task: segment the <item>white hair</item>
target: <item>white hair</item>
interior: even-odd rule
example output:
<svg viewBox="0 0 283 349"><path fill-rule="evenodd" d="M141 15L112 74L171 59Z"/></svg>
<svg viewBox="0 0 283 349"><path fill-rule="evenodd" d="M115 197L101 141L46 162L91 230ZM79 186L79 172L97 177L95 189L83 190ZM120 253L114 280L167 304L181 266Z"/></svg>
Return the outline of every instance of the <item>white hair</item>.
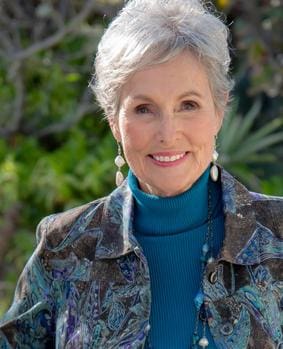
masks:
<svg viewBox="0 0 283 349"><path fill-rule="evenodd" d="M228 28L209 8L205 3L197 0L130 0L120 12L105 31L99 44L95 62L95 73L90 85L96 95L97 100L104 111L107 118L111 118L117 115L119 108L120 94L123 86L132 74L148 66L165 62L187 49L198 56L206 69L215 105L219 109L225 109L227 97L233 86L233 82L229 75L230 57L228 43Z"/></svg>

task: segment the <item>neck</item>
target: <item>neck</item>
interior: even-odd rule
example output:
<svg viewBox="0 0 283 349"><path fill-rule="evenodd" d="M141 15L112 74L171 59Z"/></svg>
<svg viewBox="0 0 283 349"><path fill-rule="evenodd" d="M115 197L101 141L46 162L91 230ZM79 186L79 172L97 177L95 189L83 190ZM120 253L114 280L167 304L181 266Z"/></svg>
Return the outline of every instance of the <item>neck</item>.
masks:
<svg viewBox="0 0 283 349"><path fill-rule="evenodd" d="M140 189L137 179L131 171L129 171L128 181L135 200L135 214L134 227L137 232L148 235L166 235L177 234L201 226L207 222L208 208L208 185L211 186L213 200L212 205L214 212L220 197L220 192L219 187L215 183L211 183L209 176L209 167L194 184L191 188L181 194L171 197L161 197L146 193Z"/></svg>

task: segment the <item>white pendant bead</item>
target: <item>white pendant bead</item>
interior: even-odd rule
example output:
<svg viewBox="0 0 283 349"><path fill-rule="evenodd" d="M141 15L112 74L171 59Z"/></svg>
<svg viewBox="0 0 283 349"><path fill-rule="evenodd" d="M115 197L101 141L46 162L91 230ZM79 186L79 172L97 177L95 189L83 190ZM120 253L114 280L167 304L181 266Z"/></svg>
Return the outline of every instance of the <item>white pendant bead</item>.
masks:
<svg viewBox="0 0 283 349"><path fill-rule="evenodd" d="M212 158L214 162L216 162L219 156L218 152L215 150L213 152Z"/></svg>
<svg viewBox="0 0 283 349"><path fill-rule="evenodd" d="M203 348L207 347L209 344L208 339L206 337L202 337L198 343L199 346Z"/></svg>
<svg viewBox="0 0 283 349"><path fill-rule="evenodd" d="M116 185L117 187L121 185L124 180L124 177L121 171L117 171L116 174Z"/></svg>
<svg viewBox="0 0 283 349"><path fill-rule="evenodd" d="M210 170L210 174L211 178L215 183L218 179L219 171L218 172L218 167L216 165L212 165L211 169Z"/></svg>
<svg viewBox="0 0 283 349"><path fill-rule="evenodd" d="M210 257L207 261L208 264L210 264L214 262L216 260L212 257Z"/></svg>
<svg viewBox="0 0 283 349"><path fill-rule="evenodd" d="M114 161L116 166L118 167L122 167L125 163L125 162L124 158L120 155L118 155L115 159Z"/></svg>

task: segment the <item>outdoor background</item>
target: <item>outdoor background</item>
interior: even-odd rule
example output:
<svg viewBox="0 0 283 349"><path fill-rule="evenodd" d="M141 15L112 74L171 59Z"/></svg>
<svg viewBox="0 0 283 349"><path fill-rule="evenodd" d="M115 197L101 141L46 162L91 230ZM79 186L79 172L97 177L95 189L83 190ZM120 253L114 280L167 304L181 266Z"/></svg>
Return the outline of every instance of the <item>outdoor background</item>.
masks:
<svg viewBox="0 0 283 349"><path fill-rule="evenodd" d="M27 0L0 0L0 317L10 304L18 276L35 246L35 229L40 219L49 214L67 209L95 199L108 193L114 188L114 184L116 145L88 87L97 45L104 28L122 5L123 1L117 0ZM232 73L235 78L234 100L223 127L218 146L221 163L252 190L275 195L283 195L283 107L282 103L283 83L283 49L282 35L283 9L281 0L220 0L215 2L218 9L224 12L232 32L231 42L233 65Z"/></svg>

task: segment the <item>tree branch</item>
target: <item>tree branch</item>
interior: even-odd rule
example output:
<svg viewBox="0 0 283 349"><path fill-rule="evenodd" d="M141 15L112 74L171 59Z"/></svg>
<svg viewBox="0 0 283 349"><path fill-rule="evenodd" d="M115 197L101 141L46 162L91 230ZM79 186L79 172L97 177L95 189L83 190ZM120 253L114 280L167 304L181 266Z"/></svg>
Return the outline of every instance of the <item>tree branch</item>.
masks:
<svg viewBox="0 0 283 349"><path fill-rule="evenodd" d="M6 55L7 54L6 49L7 51L11 51L13 50L13 46L11 41L6 33L3 32L5 31L0 31L0 39L1 45L3 48L2 52L3 51Z"/></svg>
<svg viewBox="0 0 283 349"><path fill-rule="evenodd" d="M21 66L20 62L15 62L13 66L11 68L9 76L10 80L14 82L14 83L16 94L14 101L14 110L13 115L10 121L10 124L8 128L10 132L11 133L12 133L18 130L20 122L22 118L23 114L24 90L24 86L21 73Z"/></svg>
<svg viewBox="0 0 283 349"><path fill-rule="evenodd" d="M24 92L24 85L21 72L21 62L17 61L12 64L8 72L8 78L13 84L15 88L15 97L13 101L13 112L10 118L4 123L4 127L0 128L0 136L7 137L16 132L19 128L20 123L23 116L23 106L25 93Z"/></svg>
<svg viewBox="0 0 283 349"><path fill-rule="evenodd" d="M77 29L77 28L91 13L95 6L95 0L88 0L85 5L78 15L74 17L71 21L56 33L45 39L40 42L36 42L29 47L19 52L17 52L9 56L9 60L23 60L29 57L42 50L47 49L55 45L61 41L64 37L66 35Z"/></svg>
<svg viewBox="0 0 283 349"><path fill-rule="evenodd" d="M92 95L88 87L86 89L77 108L75 112L68 116L62 121L48 126L44 128L37 132L36 132L35 136L40 138L48 135L62 132L68 130L81 120L86 113L95 112L98 108L96 104L92 100Z"/></svg>
<svg viewBox="0 0 283 349"><path fill-rule="evenodd" d="M273 53L273 49L270 42L270 38L267 33L263 30L262 25L262 20L261 20L257 6L253 1L242 1L242 5L244 9L245 13L246 20L251 24L250 28L256 36L260 38L264 44L266 49L267 49L271 60L274 61Z"/></svg>

